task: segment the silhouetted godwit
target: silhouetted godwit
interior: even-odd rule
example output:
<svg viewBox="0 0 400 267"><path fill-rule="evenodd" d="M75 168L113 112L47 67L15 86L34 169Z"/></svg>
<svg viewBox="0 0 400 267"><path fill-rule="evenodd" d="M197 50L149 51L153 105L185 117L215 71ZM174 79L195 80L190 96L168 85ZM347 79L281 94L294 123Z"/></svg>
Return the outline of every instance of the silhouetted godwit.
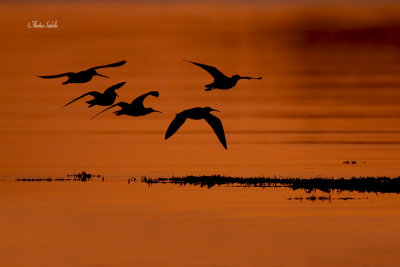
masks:
<svg viewBox="0 0 400 267"><path fill-rule="evenodd" d="M79 97L71 101L65 105L63 106L65 107L78 100L88 95L90 95L94 97L95 98L86 102L87 103L88 103L90 108L91 106L98 105L105 106L112 105L118 95L115 91L116 90L123 86L126 82L122 82L112 86L107 89L102 93L96 91L92 91L82 95Z"/></svg>
<svg viewBox="0 0 400 267"><path fill-rule="evenodd" d="M190 63L194 64L202 68L212 75L214 79L214 82L204 86L206 87L205 91L209 91L215 89L229 89L235 86L238 81L238 80L243 79L262 79L262 77L255 78L251 77L243 77L238 75L234 75L231 77L229 77L225 75L215 67L203 64L185 60L186 61Z"/></svg>
<svg viewBox="0 0 400 267"><path fill-rule="evenodd" d="M122 115L137 116L141 116L146 115L153 112L157 112L161 113L160 111L152 109L153 108L145 108L143 104L144 99L148 96L151 95L157 97L159 97L159 92L157 91L151 91L147 93L140 96L133 100L130 104L125 102L120 102L113 105L96 114L96 115L92 117L92 119L96 117L107 110L112 108L116 106L120 106L121 108L120 110L113 112L115 114L119 116Z"/></svg>
<svg viewBox="0 0 400 267"><path fill-rule="evenodd" d="M124 65L127 61L121 61L119 62L95 67L82 71L76 73L72 72L69 72L56 75L43 76L39 76L37 77L48 79L57 78L65 76L69 77L67 78L69 79L61 84L76 83L84 83L88 82L96 75L108 78L107 76L100 74L96 72L96 69L111 67L116 67Z"/></svg>
<svg viewBox="0 0 400 267"><path fill-rule="evenodd" d="M196 120L205 119L210 126L211 126L224 148L227 149L227 146L223 127L220 119L216 117L209 112L214 111L220 111L210 108L212 107L195 107L197 108L188 109L181 112L176 115L175 119L171 122L165 135L165 139L168 139L170 137L183 125L187 118Z"/></svg>

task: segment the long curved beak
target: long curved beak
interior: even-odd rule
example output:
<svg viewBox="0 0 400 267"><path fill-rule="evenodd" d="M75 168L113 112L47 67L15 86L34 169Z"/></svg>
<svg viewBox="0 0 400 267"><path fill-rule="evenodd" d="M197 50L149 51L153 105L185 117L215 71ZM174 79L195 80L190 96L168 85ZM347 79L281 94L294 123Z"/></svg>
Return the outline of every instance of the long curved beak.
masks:
<svg viewBox="0 0 400 267"><path fill-rule="evenodd" d="M215 111L220 112L220 111L215 109L211 109L211 111Z"/></svg>
<svg viewBox="0 0 400 267"><path fill-rule="evenodd" d="M153 112L157 112L162 113L162 112L157 110L153 110Z"/></svg>
<svg viewBox="0 0 400 267"><path fill-rule="evenodd" d="M260 80L263 78L261 77L249 77L245 76L247 77L239 77L239 79L245 79L249 80L254 79Z"/></svg>
<svg viewBox="0 0 400 267"><path fill-rule="evenodd" d="M107 78L108 78L110 77L97 73L96 74L96 75Z"/></svg>

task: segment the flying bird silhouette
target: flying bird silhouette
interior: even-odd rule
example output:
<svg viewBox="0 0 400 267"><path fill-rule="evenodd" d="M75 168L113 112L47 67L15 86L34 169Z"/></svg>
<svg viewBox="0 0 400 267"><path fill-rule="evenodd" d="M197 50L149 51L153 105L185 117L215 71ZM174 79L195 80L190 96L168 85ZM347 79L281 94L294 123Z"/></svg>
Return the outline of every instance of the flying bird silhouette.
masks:
<svg viewBox="0 0 400 267"><path fill-rule="evenodd" d="M165 139L168 139L170 137L183 125L187 118L197 120L204 119L210 125L217 136L219 140L225 149L227 149L227 145L226 141L223 127L220 119L210 113L211 111L215 111L220 112L217 110L213 109L210 107L195 107L197 108L188 109L178 113L174 119L169 126L165 135Z"/></svg>
<svg viewBox="0 0 400 267"><path fill-rule="evenodd" d="M121 109L114 112L112 112L118 116L122 115L137 116L143 116L149 114L153 112L157 112L161 113L161 111L155 110L151 108L145 108L143 104L143 102L147 96L151 95L155 97L159 97L159 92L157 91L151 91L149 92L144 94L140 96L133 100L130 104L125 102L120 102L113 105L96 114L96 115L92 117L92 119L96 117L102 113L116 106L122 107L121 108Z"/></svg>
<svg viewBox="0 0 400 267"><path fill-rule="evenodd" d="M76 98L65 105L63 106L65 107L78 100L86 96L90 95L94 97L95 98L86 102L87 103L88 103L90 108L91 106L98 105L105 106L112 105L118 95L115 91L116 90L123 86L126 82L122 82L112 86L107 89L102 93L96 91L92 91L84 94L77 98Z"/></svg>
<svg viewBox="0 0 400 267"><path fill-rule="evenodd" d="M122 61L114 63L111 64L93 67L86 70L75 73L74 72L70 72L54 75L43 76L39 76L37 77L48 79L57 78L65 76L69 77L68 78L68 80L67 80L61 84L76 83L84 83L88 82L96 75L108 78L110 78L106 76L98 73L97 72L96 70L101 68L116 67L124 65L127 61Z"/></svg>
<svg viewBox="0 0 400 267"><path fill-rule="evenodd" d="M207 72L213 76L215 82L205 85L206 88L205 91L209 91L215 89L225 89L223 90L229 89L235 86L238 81L238 80L243 79L262 79L262 77L255 78L253 77L243 77L238 75L234 75L231 77L229 77L225 75L215 67L199 63L186 60L184 61L191 63L200 67L207 71Z"/></svg>

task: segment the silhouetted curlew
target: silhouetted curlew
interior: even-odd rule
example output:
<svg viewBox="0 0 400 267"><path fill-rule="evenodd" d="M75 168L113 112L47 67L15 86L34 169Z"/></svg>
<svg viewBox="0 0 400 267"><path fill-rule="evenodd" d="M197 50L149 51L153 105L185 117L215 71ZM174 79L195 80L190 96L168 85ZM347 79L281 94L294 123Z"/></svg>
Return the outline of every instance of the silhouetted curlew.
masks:
<svg viewBox="0 0 400 267"><path fill-rule="evenodd" d="M223 127L220 119L216 117L209 112L214 111L220 111L207 107L197 107L191 109L185 110L177 114L174 120L171 122L165 135L165 139L168 139L170 137L183 125L187 118L196 120L205 119L207 123L211 126L224 148L227 149L227 146Z"/></svg>
<svg viewBox="0 0 400 267"><path fill-rule="evenodd" d="M96 75L108 78L107 76L100 74L96 72L96 69L111 67L116 67L124 65L127 61L121 61L119 62L95 67L82 71L76 73L72 72L69 72L56 75L40 76L37 77L48 79L57 78L65 76L69 77L67 78L69 79L61 84L76 83L84 83L88 82Z"/></svg>
<svg viewBox="0 0 400 267"><path fill-rule="evenodd" d="M205 91L209 91L215 89L225 89L223 90L229 89L235 86L238 81L238 80L243 79L262 79L262 77L255 78L251 77L242 77L238 75L234 75L231 77L226 76L220 71L216 68L215 67L203 64L185 60L185 61L196 65L202 68L212 75L214 79L214 82L204 86L206 87Z"/></svg>
<svg viewBox="0 0 400 267"><path fill-rule="evenodd" d="M145 108L143 104L143 102L147 96L151 95L157 97L159 97L159 92L157 91L151 91L149 92L144 94L140 96L133 100L130 104L125 102L120 102L113 105L96 114L96 115L92 117L92 119L96 117L107 110L112 108L116 106L120 106L122 108L119 110L112 113L116 114L118 116L122 115L137 116L143 116L153 112L157 112L161 113L160 111L152 109L153 108Z"/></svg>
<svg viewBox="0 0 400 267"><path fill-rule="evenodd" d="M107 89L102 93L96 91L92 91L82 95L79 97L71 101L65 105L63 106L65 107L78 100L86 96L90 95L94 97L94 99L85 102L89 104L89 108L95 105L108 106L113 104L115 100L118 95L115 91L116 90L123 86L126 82L122 82L112 86Z"/></svg>

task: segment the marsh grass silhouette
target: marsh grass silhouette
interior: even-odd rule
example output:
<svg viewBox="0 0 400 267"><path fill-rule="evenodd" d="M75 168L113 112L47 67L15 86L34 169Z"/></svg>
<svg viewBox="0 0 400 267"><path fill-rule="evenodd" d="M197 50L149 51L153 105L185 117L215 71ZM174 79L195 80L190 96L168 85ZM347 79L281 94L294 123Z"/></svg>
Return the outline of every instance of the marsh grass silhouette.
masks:
<svg viewBox="0 0 400 267"><path fill-rule="evenodd" d="M181 177L159 178L151 178L143 177L141 181L150 185L159 183L164 184L175 184L183 186L190 185L211 188L215 186L220 186L224 185L238 187L259 187L263 188L270 187L287 187L293 190L301 189L308 193L312 193L318 190L329 193L333 190L342 191L352 191L364 193L366 192L381 193L400 193L400 177L395 178L385 177L354 177L349 179L341 178L337 179L331 178L310 178L306 179L298 178L282 178L252 177L248 178L238 177L229 177L218 175L214 175L210 176L191 176Z"/></svg>
<svg viewBox="0 0 400 267"><path fill-rule="evenodd" d="M92 174L83 171L79 173L69 174L67 174L67 178L19 178L15 179L15 181L20 182L61 182L76 181L80 181L84 182L89 180L93 178L102 178L103 183L105 178L100 175Z"/></svg>
<svg viewBox="0 0 400 267"><path fill-rule="evenodd" d="M326 201L331 202L334 200L344 200L342 201L351 200L361 200L368 199L367 197L365 198L346 197L332 197L331 193L327 196L318 196L314 195L306 197L301 196L299 197L288 198L288 200L297 200L301 201L306 200L314 202L317 201Z"/></svg>

